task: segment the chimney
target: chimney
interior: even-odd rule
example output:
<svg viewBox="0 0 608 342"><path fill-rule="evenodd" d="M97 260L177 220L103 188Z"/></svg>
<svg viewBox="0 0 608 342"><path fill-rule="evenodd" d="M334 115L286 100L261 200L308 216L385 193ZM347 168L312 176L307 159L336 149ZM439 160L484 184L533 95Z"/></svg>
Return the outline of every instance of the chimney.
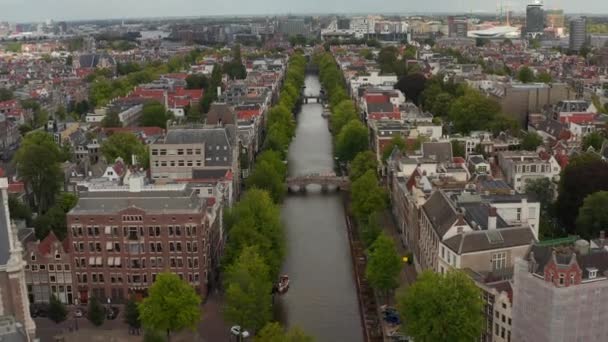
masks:
<svg viewBox="0 0 608 342"><path fill-rule="evenodd" d="M527 198L522 198L521 201L521 211L520 220L523 224L527 224L528 222L529 210Z"/></svg>
<svg viewBox="0 0 608 342"><path fill-rule="evenodd" d="M488 220L487 229L490 230L495 230L497 227L497 210L496 208L491 206L490 208L489 206Z"/></svg>

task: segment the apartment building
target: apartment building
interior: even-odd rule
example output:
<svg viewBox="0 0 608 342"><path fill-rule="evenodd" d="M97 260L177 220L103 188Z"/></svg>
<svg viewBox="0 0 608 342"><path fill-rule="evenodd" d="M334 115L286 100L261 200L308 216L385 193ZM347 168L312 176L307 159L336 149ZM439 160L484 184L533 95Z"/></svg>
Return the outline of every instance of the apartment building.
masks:
<svg viewBox="0 0 608 342"><path fill-rule="evenodd" d="M469 269L465 269L465 271L482 291L482 297L484 304L484 314L485 324L480 341L485 342L511 342L513 321L512 315L513 307L513 292L511 280L504 277L498 276L491 274L481 274Z"/></svg>
<svg viewBox="0 0 608 342"><path fill-rule="evenodd" d="M159 272L169 271L175 273L188 282L202 295L206 294L210 267L210 246L215 244L209 238L214 234L210 230L208 201L201 199L193 188L186 184L179 184L156 186L144 185L142 177L131 177L127 186L122 186L91 188L81 193L77 205L67 214L68 238L73 251L72 268L80 302L86 302L90 296L118 302L124 301L130 295L144 296Z"/></svg>
<svg viewBox="0 0 608 342"><path fill-rule="evenodd" d="M526 182L537 179L546 178L553 180L557 180L561 171L561 167L555 158L551 155L547 160L541 159L537 153L525 151L506 151L498 153L498 163L507 182L516 191L521 193L525 192Z"/></svg>
<svg viewBox="0 0 608 342"><path fill-rule="evenodd" d="M608 312L608 251L605 238L602 233L599 240L589 242L582 240L565 244L553 244L542 242L534 245L526 256L516 263L513 282L513 340L525 342L530 341L538 342L593 341L605 341L608 334L608 326L605 322Z"/></svg>

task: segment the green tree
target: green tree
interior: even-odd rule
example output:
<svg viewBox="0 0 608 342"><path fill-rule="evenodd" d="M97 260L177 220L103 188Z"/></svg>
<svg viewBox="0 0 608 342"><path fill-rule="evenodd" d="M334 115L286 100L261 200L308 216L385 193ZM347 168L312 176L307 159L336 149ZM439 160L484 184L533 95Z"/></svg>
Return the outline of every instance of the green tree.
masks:
<svg viewBox="0 0 608 342"><path fill-rule="evenodd" d="M50 299L48 310L48 316L52 321L56 323L60 323L66 320L67 316L67 309L65 305L53 294Z"/></svg>
<svg viewBox="0 0 608 342"><path fill-rule="evenodd" d="M257 188L267 190L272 197L275 203L280 203L284 197L287 190L284 181L284 176L279 169L276 168L277 163L269 160L258 160L251 175L247 179L246 183L248 188ZM276 152L269 150L268 152L272 153L278 157ZM278 158L278 162L282 164L282 161Z"/></svg>
<svg viewBox="0 0 608 342"><path fill-rule="evenodd" d="M260 331L257 335L254 341L257 342L313 342L314 338L308 335L298 327L292 327L286 333L279 323L272 322L265 325Z"/></svg>
<svg viewBox="0 0 608 342"><path fill-rule="evenodd" d="M404 139L400 136L394 136L391 140L389 144L383 149L382 154L382 160L385 164L395 148L396 148L400 151L405 151L406 147L406 143Z"/></svg>
<svg viewBox="0 0 608 342"><path fill-rule="evenodd" d="M585 198L582 206L579 210L578 216L576 222L576 234L586 239L593 239L598 237L600 232L604 230L608 225L608 204L608 191L599 191L589 195Z"/></svg>
<svg viewBox="0 0 608 342"><path fill-rule="evenodd" d="M517 78L518 80L523 83L530 83L535 81L535 78L534 73L529 67L525 66L524 66L518 71Z"/></svg>
<svg viewBox="0 0 608 342"><path fill-rule="evenodd" d="M540 72L536 78L536 79L538 82L547 83L547 84L552 83L553 80L552 75L545 71L541 72Z"/></svg>
<svg viewBox="0 0 608 342"><path fill-rule="evenodd" d="M62 158L62 153L50 134L40 131L36 131L25 136L13 160L16 166L17 172L21 178L32 191L38 215L41 214L54 204L55 195L60 190L60 183L63 179L63 174L60 167L60 162Z"/></svg>
<svg viewBox="0 0 608 342"><path fill-rule="evenodd" d="M436 116L445 117L449 114L449 110L451 105L454 100L454 98L450 93L446 92L442 92L432 99L432 106L428 109Z"/></svg>
<svg viewBox="0 0 608 342"><path fill-rule="evenodd" d="M394 46L388 46L381 49L378 55L377 61L380 67L381 73L386 74L396 73L396 66L398 62L398 49Z"/></svg>
<svg viewBox="0 0 608 342"><path fill-rule="evenodd" d="M32 213L30 208L24 203L16 197L11 195L8 200L9 209L10 217L13 219L19 219L24 220L28 226L31 224L32 218Z"/></svg>
<svg viewBox="0 0 608 342"><path fill-rule="evenodd" d="M224 308L224 315L229 322L239 325L244 328L256 331L261 329L272 317L272 283L268 265L265 263L264 259L258 252L256 247L245 247L233 264L229 265L226 271L226 293L225 297L226 301Z"/></svg>
<svg viewBox="0 0 608 342"><path fill-rule="evenodd" d="M132 156L136 157L137 164L143 166L147 166L149 158L147 148L133 133L127 132L118 132L113 134L106 140L102 143L101 150L102 153L109 164L113 163L118 157L122 158L125 164L132 165L133 160Z"/></svg>
<svg viewBox="0 0 608 342"><path fill-rule="evenodd" d="M96 326L101 326L105 320L105 316L104 307L100 303L98 299L92 296L89 301L88 307L87 318Z"/></svg>
<svg viewBox="0 0 608 342"><path fill-rule="evenodd" d="M336 149L336 154L341 161L352 161L358 153L364 151L368 148L369 141L368 140L368 129L359 120L352 120L346 124L337 136Z"/></svg>
<svg viewBox="0 0 608 342"><path fill-rule="evenodd" d="M420 273L415 283L399 291L397 295L397 309L406 322L406 333L418 342L450 341L459 342L466 342L478 339L482 332L484 323L483 310L483 303L480 290L467 275L459 271L451 271L444 275L428 271Z"/></svg>
<svg viewBox="0 0 608 342"><path fill-rule="evenodd" d="M122 125L118 112L114 111L110 111L110 112L106 114L102 120L102 126L106 128L118 127L122 127Z"/></svg>
<svg viewBox="0 0 608 342"><path fill-rule="evenodd" d="M397 253L394 242L390 237L383 233L381 233L372 245L368 253L368 261L365 274L366 278L377 293L384 297L388 300L390 292L399 286L399 275L402 268L402 262L400 257Z"/></svg>
<svg viewBox="0 0 608 342"><path fill-rule="evenodd" d="M166 128L167 122L172 116L168 113L165 108L161 103L154 101L145 104L143 110L142 115L140 119L140 125L146 127L155 127Z"/></svg>
<svg viewBox="0 0 608 342"><path fill-rule="evenodd" d="M188 105L185 109L185 113L187 121L192 122L198 123L203 122L203 117L200 106L192 106Z"/></svg>
<svg viewBox="0 0 608 342"><path fill-rule="evenodd" d="M379 212L374 212L368 216L365 220L360 220L359 227L361 238L366 248L370 248L375 241L382 232L379 221Z"/></svg>
<svg viewBox="0 0 608 342"><path fill-rule="evenodd" d="M197 74L191 74L186 78L187 88L188 89L205 89L209 87L209 81L205 75Z"/></svg>
<svg viewBox="0 0 608 342"><path fill-rule="evenodd" d="M136 301L131 297L127 302L125 306L125 315L124 320L127 325L132 329L138 332L141 327L141 323L139 315L139 310Z"/></svg>
<svg viewBox="0 0 608 342"><path fill-rule="evenodd" d="M456 131L466 134L473 130L480 130L489 128L491 124L500 111L500 105L495 101L484 96L479 92L473 89L467 88L462 96L453 101L450 107L449 114L449 119L451 120Z"/></svg>
<svg viewBox="0 0 608 342"><path fill-rule="evenodd" d="M367 219L372 213L385 209L387 204L387 200L385 192L379 185L375 171L369 170L362 176L352 183L351 195L352 201L352 210L356 218L360 221Z"/></svg>
<svg viewBox="0 0 608 342"><path fill-rule="evenodd" d="M354 159L350 164L349 176L352 183L362 176L368 171L371 170L376 171L378 167L378 163L375 154L371 151L369 150L358 153Z"/></svg>
<svg viewBox="0 0 608 342"><path fill-rule="evenodd" d="M582 150L586 152L589 147L593 147L595 151L600 151L604 141L604 137L600 132L596 131L595 131L584 136L582 142Z"/></svg>
<svg viewBox="0 0 608 342"><path fill-rule="evenodd" d="M453 156L456 157L460 157L464 158L466 157L466 153L464 143L460 141L456 140L451 140L452 150Z"/></svg>
<svg viewBox="0 0 608 342"><path fill-rule="evenodd" d="M0 102L1 102L14 99L14 95L13 93L10 89L4 88L0 88Z"/></svg>
<svg viewBox="0 0 608 342"><path fill-rule="evenodd" d="M334 134L338 134L345 125L349 122L358 118L356 109L352 100L347 99L338 103L333 109L330 118L331 127Z"/></svg>
<svg viewBox="0 0 608 342"><path fill-rule="evenodd" d="M144 327L157 331L166 331L167 341L170 341L171 333L180 331L186 328L195 330L201 319L201 299L193 287L174 273L165 272L157 275L155 282L149 289L149 296L142 301L138 306L141 322Z"/></svg>
<svg viewBox="0 0 608 342"><path fill-rule="evenodd" d="M556 212L561 224L565 227L568 233L575 233L574 229L578 214L579 209L583 204L584 199L589 195L598 191L608 191L608 164L599 158L598 154L592 153L583 153L571 159L568 165L562 172L558 189L559 193L556 205Z"/></svg>
<svg viewBox="0 0 608 342"><path fill-rule="evenodd" d="M535 132L529 132L524 135L524 136L521 141L521 148L527 151L536 151L536 150L543 142L543 140L541 136Z"/></svg>
<svg viewBox="0 0 608 342"><path fill-rule="evenodd" d="M394 85L395 89L399 89L406 97L408 99L412 100L416 105L420 104L421 96L425 88L427 80L425 76L421 73L412 72L400 78L398 82Z"/></svg>
<svg viewBox="0 0 608 342"><path fill-rule="evenodd" d="M556 193L556 188L555 184L548 178L538 178L540 179L527 180L525 187L525 193L534 196L540 202L542 210L546 211L554 200Z"/></svg>

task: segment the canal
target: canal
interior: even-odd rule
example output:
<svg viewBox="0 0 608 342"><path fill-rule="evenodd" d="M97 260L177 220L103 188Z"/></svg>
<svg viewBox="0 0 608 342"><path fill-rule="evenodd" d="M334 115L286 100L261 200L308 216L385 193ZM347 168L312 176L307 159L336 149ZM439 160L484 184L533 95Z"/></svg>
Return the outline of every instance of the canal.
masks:
<svg viewBox="0 0 608 342"><path fill-rule="evenodd" d="M277 304L281 320L288 326L299 326L314 337L320 342L346 341L353 342L363 341L358 302L346 226L341 197L338 193L322 194L320 188L309 186L307 193L287 196L282 208L282 216L286 226L287 253L283 271L290 276L291 286L287 294L283 296ZM302 105L301 111L298 115L296 135L290 146L288 156L290 176L312 173L332 171L334 165L332 151L332 138L328 130L327 121L322 116L322 104L311 103ZM305 82L307 94L318 95L320 90L319 77L307 74Z"/></svg>

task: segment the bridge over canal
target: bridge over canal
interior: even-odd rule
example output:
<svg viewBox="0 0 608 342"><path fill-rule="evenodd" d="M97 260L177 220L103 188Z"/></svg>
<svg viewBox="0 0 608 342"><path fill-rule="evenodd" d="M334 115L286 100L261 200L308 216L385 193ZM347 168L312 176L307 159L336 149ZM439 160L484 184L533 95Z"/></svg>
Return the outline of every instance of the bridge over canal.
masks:
<svg viewBox="0 0 608 342"><path fill-rule="evenodd" d="M348 177L344 176L338 176L332 172L330 173L315 173L289 177L285 180L289 191L296 191L305 192L308 185L320 185L323 192L327 191L332 187L339 191L350 190L350 181Z"/></svg>

